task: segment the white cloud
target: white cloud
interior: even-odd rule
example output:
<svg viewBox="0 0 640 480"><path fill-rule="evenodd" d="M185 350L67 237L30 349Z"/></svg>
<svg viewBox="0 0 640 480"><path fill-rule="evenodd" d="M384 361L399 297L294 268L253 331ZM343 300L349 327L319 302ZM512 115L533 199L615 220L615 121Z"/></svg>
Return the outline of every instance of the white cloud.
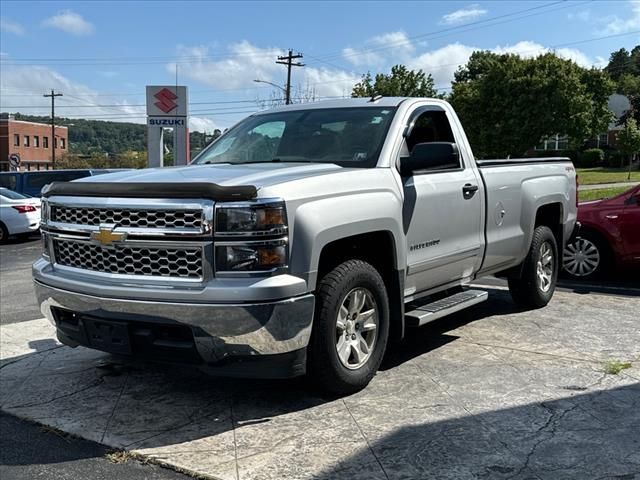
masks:
<svg viewBox="0 0 640 480"><path fill-rule="evenodd" d="M553 52L558 56L565 59L571 60L583 67L597 66L601 63L601 59L593 60L581 51L574 48L568 48L550 49L538 43L530 41L521 41L515 44L507 46L498 46L493 51L500 54L509 53L516 54L524 58L532 58L546 53Z"/></svg>
<svg viewBox="0 0 640 480"><path fill-rule="evenodd" d="M42 24L47 27L57 28L57 29L76 35L88 35L94 33L94 28L93 24L85 20L81 15L70 10L65 10L53 16L44 20Z"/></svg>
<svg viewBox="0 0 640 480"><path fill-rule="evenodd" d="M255 89L268 90L272 87L254 83L255 78L261 80L284 86L287 71L283 66L275 63L275 58L285 53L276 48L269 47L263 48L255 46L246 41L228 46L229 58L216 59L216 55L211 55L207 46L181 47L178 59L179 77L190 79L221 90L241 90L246 89L246 93L255 93ZM318 68L307 66L302 69L293 69L292 92L313 90L317 96L334 96L350 94L353 84L359 80L359 74L338 69ZM174 74L176 63L167 64L167 71ZM179 62L188 58L190 63L184 64Z"/></svg>
<svg viewBox="0 0 640 480"><path fill-rule="evenodd" d="M600 33L605 34L619 34L637 30L640 25L640 0L629 0L629 4L631 11L629 15L623 18L616 15L611 16L606 19L607 23Z"/></svg>
<svg viewBox="0 0 640 480"><path fill-rule="evenodd" d="M24 35L25 31L22 25L18 23L5 18L1 18L0 21L0 31L5 32L11 33L17 35Z"/></svg>
<svg viewBox="0 0 640 480"><path fill-rule="evenodd" d="M207 133L213 133L214 130L218 128L222 129L214 122L211 119L202 117L189 117L189 128L191 131L195 131Z"/></svg>
<svg viewBox="0 0 640 480"><path fill-rule="evenodd" d="M350 47L343 49L343 58L355 66L375 66L384 63L386 57L392 56L397 59L397 63L400 63L415 51L415 47L411 41L404 32L399 31L397 32L391 32L376 36L368 40L363 48L359 49Z"/></svg>
<svg viewBox="0 0 640 480"><path fill-rule="evenodd" d="M56 101L56 115L72 118L93 118L118 121L129 121L137 123L144 123L145 107L136 107L116 96L110 96L102 95L87 86L73 81L53 70L43 66L13 66L3 68L0 72L0 85L3 92L9 92L6 96L0 96L0 110L5 111L36 115L50 115L49 105L41 95L51 89L64 93L63 97L59 97ZM117 105L113 107L100 107L94 105ZM144 97L142 91L140 99ZM15 104L21 108L14 108Z"/></svg>
<svg viewBox="0 0 640 480"><path fill-rule="evenodd" d="M472 46L456 43L435 50L423 53L411 60L407 65L413 69L419 69L432 74L436 87L446 88L453 79L455 71L466 63L473 52L479 50L487 50ZM497 46L490 50L499 54L509 53L518 55L524 58L533 58L553 50L531 41L521 41L511 45ZM571 48L563 48L553 51L559 57L572 60L582 67L601 66L604 59L599 57L592 59L579 50Z"/></svg>
<svg viewBox="0 0 640 480"><path fill-rule="evenodd" d="M280 79L285 69L275 63L275 57L284 53L277 48L259 48L246 41L230 45L228 57L216 61L215 55L209 55L209 48L205 46L179 47L178 68L179 76L188 78L216 88L231 89L252 88L257 85L252 80L257 79L269 81L275 81L275 76L278 72ZM176 63L167 64L167 72L175 73ZM181 64L179 60L189 58L189 64Z"/></svg>
<svg viewBox="0 0 640 480"><path fill-rule="evenodd" d="M456 25L466 23L477 19L487 14L488 10L479 6L477 3L444 15L441 19L440 23L446 25Z"/></svg>
<svg viewBox="0 0 640 480"><path fill-rule="evenodd" d="M459 66L465 64L468 60L470 56L476 48L458 43L454 43L435 50L423 53L411 61L408 66L413 69L422 69L424 72L429 73L433 76L436 87L447 87L453 78L455 72Z"/></svg>
<svg viewBox="0 0 640 480"><path fill-rule="evenodd" d="M307 87L315 91L318 96L350 96L354 84L360 80L360 75L354 73L336 69L305 67L305 80L302 84L303 89Z"/></svg>

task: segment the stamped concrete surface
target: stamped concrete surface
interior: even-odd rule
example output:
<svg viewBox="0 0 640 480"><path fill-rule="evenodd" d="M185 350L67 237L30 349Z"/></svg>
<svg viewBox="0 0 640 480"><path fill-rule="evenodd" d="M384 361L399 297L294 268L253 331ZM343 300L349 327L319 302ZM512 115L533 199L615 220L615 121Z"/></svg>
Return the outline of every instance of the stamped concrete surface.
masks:
<svg viewBox="0 0 640 480"><path fill-rule="evenodd" d="M518 312L506 291L491 288L489 302L438 323L409 332L408 340L390 353L370 386L358 394L339 399L321 397L306 381L264 381L216 379L189 368L127 361L99 352L61 346L54 340L53 329L44 319L0 326L0 406L3 411L111 446L149 456L156 461L208 477L223 479L494 479L640 479L640 297L588 295L558 292L548 307L532 312ZM614 360L633 364L616 375L605 373L605 366Z"/></svg>

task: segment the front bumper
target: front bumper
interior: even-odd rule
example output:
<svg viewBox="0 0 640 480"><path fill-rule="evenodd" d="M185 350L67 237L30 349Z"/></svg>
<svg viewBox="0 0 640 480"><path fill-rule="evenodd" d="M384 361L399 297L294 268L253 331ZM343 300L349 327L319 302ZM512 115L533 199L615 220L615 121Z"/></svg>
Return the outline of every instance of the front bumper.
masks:
<svg viewBox="0 0 640 480"><path fill-rule="evenodd" d="M35 279L36 294L42 313L56 326L58 337L62 342L71 346L82 345L114 353L139 354L170 362L187 359L192 363L205 364L226 375L272 377L286 377L304 374L305 350L310 338L314 307L314 295L308 294L271 302L223 304L136 300L99 297L67 290L48 285ZM111 343L96 343L100 328L121 330L119 335L104 333ZM270 360L274 365L274 371L263 368Z"/></svg>

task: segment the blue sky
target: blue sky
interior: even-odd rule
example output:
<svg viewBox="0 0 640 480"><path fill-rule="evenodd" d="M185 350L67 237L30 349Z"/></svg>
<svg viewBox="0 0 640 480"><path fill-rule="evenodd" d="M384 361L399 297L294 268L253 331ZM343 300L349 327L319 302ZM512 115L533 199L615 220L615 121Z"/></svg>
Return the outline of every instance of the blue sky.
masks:
<svg viewBox="0 0 640 480"><path fill-rule="evenodd" d="M298 2L193 2L183 1L101 2L97 1L39 2L3 0L0 4L0 110L48 115L47 100L40 95L53 87L66 95L58 100L60 115L113 120L143 121L144 86L148 84L174 84L177 63L179 84L189 85L193 128L203 130L228 126L262 105L255 102L279 95L271 86L252 82L256 78L284 85L286 70L273 61L289 47L304 54L305 67L294 69L294 86L319 98L346 95L362 73L387 71L397 62L432 73L438 87L447 90L457 65L464 64L474 49L487 49L530 56L550 49L585 66L602 66L612 51L624 47L629 49L640 43L640 1L560 1Z"/></svg>

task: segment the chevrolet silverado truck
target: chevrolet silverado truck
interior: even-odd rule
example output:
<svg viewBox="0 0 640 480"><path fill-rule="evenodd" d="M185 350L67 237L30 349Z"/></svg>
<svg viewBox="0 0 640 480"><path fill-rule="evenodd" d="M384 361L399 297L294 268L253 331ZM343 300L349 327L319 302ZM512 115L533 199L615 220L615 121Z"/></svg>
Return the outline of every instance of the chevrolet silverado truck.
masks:
<svg viewBox="0 0 640 480"><path fill-rule="evenodd" d="M287 106L254 114L227 131L185 167L122 172L49 185L43 192L43 254L32 267L40 310L55 326L61 343L170 362L191 363L224 375L272 378L307 374L324 390L343 395L365 387L375 374L389 345L403 338L411 329L488 299L486 291L466 287L476 278L491 274L506 277L514 302L530 309L545 306L553 295L563 247L573 231L576 218L576 175L572 163L566 158L475 160L464 130L450 104L438 99L376 97Z"/></svg>

